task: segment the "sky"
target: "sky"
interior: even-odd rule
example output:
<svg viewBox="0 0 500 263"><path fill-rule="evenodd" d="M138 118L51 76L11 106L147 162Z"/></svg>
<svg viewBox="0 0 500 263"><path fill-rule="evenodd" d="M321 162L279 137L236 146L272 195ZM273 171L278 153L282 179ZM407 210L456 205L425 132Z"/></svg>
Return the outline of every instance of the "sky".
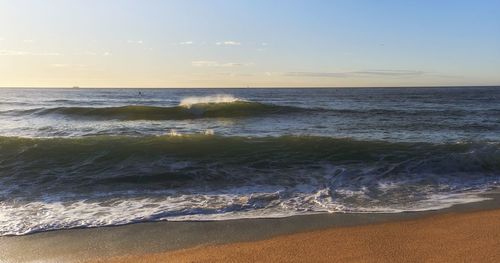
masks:
<svg viewBox="0 0 500 263"><path fill-rule="evenodd" d="M347 87L394 86L493 85L500 85L500 0L463 1L459 0L329 0L162 0L0 0L0 87L284 87Z"/></svg>

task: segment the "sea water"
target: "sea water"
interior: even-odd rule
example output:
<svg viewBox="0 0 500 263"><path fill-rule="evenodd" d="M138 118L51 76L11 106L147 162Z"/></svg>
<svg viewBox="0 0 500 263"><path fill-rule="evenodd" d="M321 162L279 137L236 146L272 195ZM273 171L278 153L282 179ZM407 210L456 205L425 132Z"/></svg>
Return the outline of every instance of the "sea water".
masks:
<svg viewBox="0 0 500 263"><path fill-rule="evenodd" d="M264 89L0 89L0 235L20 235L34 232L77 227L91 227L163 220L222 220L240 218L275 217L327 212L334 213L384 212L389 213L438 209L456 204L484 200L479 194L495 188L500 184L500 87L443 87L436 88Z"/></svg>

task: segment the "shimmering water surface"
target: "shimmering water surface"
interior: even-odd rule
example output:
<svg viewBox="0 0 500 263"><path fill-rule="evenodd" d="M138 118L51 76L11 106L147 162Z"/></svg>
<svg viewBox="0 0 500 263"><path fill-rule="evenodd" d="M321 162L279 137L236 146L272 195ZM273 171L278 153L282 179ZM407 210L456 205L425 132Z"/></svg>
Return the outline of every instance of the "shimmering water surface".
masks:
<svg viewBox="0 0 500 263"><path fill-rule="evenodd" d="M0 235L16 235L63 228L100 226L159 220L216 220L253 217L277 217L320 212L394 212L438 209L455 204L482 200L477 194L498 187L500 175L500 87L449 87L441 88L305 89L0 89Z"/></svg>

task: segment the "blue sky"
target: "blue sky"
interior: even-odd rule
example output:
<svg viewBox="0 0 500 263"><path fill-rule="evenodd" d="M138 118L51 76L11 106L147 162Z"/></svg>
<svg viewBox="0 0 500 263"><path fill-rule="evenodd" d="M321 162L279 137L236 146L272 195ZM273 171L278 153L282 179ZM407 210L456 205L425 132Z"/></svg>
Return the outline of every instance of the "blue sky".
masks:
<svg viewBox="0 0 500 263"><path fill-rule="evenodd" d="M60 87L77 85L92 87L219 87L330 86L334 87L371 86L483 85L500 85L500 1L432 1L428 0L386 1L340 1L218 0L181 1L55 0L0 0L0 87L21 86Z"/></svg>

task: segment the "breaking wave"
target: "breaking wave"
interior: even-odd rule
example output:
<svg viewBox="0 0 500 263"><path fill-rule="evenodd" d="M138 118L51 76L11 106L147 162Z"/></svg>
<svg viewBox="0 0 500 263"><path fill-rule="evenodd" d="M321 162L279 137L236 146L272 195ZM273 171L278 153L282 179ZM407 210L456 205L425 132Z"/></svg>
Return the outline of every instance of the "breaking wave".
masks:
<svg viewBox="0 0 500 263"><path fill-rule="evenodd" d="M395 143L380 141L361 141L312 136L248 137L224 137L209 134L140 137L106 136L71 138L32 138L0 137L0 235L16 235L53 229L110 225L159 220L215 220L254 217L277 217L320 212L394 212L437 209L455 204L482 200L477 194L497 186L500 178L500 145L495 143Z"/></svg>
<svg viewBox="0 0 500 263"><path fill-rule="evenodd" d="M169 107L147 106L134 105L115 107L60 107L34 110L30 110L30 114L43 115L60 115L73 118L101 120L182 120L204 118L231 118L250 117L274 114L284 114L307 110L301 108L258 103L237 100L230 102L214 102L192 103L189 101L184 101L178 106Z"/></svg>
<svg viewBox="0 0 500 263"><path fill-rule="evenodd" d="M208 104L227 103L231 103L245 101L234 97L235 96L229 95L215 95L211 96L205 96L201 97L195 96L189 97L182 99L180 103L179 102L179 106L183 106L189 108L194 105L199 104Z"/></svg>

